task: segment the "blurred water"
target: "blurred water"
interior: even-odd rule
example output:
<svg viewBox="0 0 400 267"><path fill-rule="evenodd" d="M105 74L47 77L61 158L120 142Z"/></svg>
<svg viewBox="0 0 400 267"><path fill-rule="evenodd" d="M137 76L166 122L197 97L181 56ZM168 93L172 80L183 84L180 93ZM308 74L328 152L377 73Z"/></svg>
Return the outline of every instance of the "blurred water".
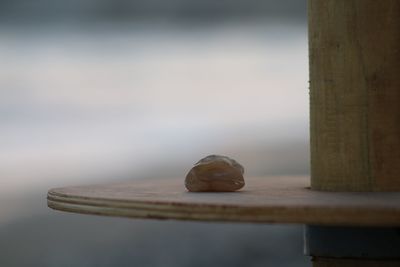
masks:
<svg viewBox="0 0 400 267"><path fill-rule="evenodd" d="M47 209L44 198L48 188L66 185L152 177L184 176L192 164L205 155L216 153L231 155L245 166L247 175L290 174L308 174L308 136L307 49L305 25L274 23L266 20L212 25L177 25L145 23L119 25L56 28L48 27L32 31L28 28L0 28L0 241L0 266L127 266L131 263L138 266L244 266L258 266L267 263L277 266L305 266L301 253L301 229L297 227L274 227L245 225L213 224L159 223L58 214ZM206 249L207 259L196 259L199 250L209 246L209 242L216 242L214 249ZM165 239L156 249L157 257L149 254L153 247L152 238ZM281 253L272 245L281 246L286 242L295 242ZM176 235L182 230L187 232L188 238L184 240ZM174 250L169 246L181 242L181 246ZM26 257L18 257L20 248ZM111 228L114 235L108 234Z"/></svg>

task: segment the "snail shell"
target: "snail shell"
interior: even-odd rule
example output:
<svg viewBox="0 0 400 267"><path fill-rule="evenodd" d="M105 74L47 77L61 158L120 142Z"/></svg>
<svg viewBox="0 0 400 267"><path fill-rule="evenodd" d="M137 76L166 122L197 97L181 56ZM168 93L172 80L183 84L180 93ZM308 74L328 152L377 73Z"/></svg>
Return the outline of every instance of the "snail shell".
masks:
<svg viewBox="0 0 400 267"><path fill-rule="evenodd" d="M188 190L192 192L232 192L241 189L245 184L243 176L244 172L243 166L229 157L217 155L211 155L199 160L188 173L185 180L185 185Z"/></svg>

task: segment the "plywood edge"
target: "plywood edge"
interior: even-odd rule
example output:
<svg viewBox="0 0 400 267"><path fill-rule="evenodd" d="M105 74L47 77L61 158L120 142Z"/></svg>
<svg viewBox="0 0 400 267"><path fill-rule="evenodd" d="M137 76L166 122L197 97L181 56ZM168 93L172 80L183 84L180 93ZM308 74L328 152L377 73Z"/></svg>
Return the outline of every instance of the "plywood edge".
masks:
<svg viewBox="0 0 400 267"><path fill-rule="evenodd" d="M298 206L294 207L282 205L273 205L269 204L264 206L260 205L255 206L247 205L222 204L216 203L212 204L175 202L163 201L125 201L85 198L68 196L57 193L57 188L49 191L47 198L47 202L49 207L56 210L76 213L109 216L135 218L162 219L201 221L232 222L298 224L338 225L349 226L375 226L388 227L400 225L400 209L376 207L368 207L348 208L341 206Z"/></svg>

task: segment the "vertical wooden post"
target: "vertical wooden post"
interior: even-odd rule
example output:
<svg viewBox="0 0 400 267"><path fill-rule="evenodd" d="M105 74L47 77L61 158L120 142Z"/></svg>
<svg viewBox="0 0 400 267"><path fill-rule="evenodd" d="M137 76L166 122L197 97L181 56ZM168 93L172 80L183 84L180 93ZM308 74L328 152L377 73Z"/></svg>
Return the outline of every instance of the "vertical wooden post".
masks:
<svg viewBox="0 0 400 267"><path fill-rule="evenodd" d="M308 0L309 32L310 96L311 174L311 186L312 190L337 191L400 191L400 0ZM312 264L316 267L356 266L400 266L400 261L383 259L366 259L362 257L357 259L339 259L340 255L324 256L316 255ZM332 230L326 229L328 236Z"/></svg>
<svg viewBox="0 0 400 267"><path fill-rule="evenodd" d="M400 191L400 0L308 0L309 30L310 97L311 170L311 187L316 190L337 191Z"/></svg>

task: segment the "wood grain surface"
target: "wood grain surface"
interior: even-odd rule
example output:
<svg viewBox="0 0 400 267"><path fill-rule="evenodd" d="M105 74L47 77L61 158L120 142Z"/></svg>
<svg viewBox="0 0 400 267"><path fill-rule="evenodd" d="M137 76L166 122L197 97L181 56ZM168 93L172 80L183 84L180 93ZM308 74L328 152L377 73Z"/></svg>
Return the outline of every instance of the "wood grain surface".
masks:
<svg viewBox="0 0 400 267"><path fill-rule="evenodd" d="M272 177L246 178L246 185L242 191L226 193L197 193L185 191L184 179L139 180L128 182L112 184L81 186L51 189L48 193L48 206L57 210L80 213L137 218L172 219L183 220L210 221L252 222L261 223L285 223L335 225L370 226L400 226L400 193L390 192L345 192L338 193L315 191L309 189L309 177L289 176L277 176Z"/></svg>
<svg viewBox="0 0 400 267"><path fill-rule="evenodd" d="M332 191L400 191L400 26L400 1L396 0L377 1L373 0L308 0L309 28L310 99L311 171L311 185L313 189Z"/></svg>

